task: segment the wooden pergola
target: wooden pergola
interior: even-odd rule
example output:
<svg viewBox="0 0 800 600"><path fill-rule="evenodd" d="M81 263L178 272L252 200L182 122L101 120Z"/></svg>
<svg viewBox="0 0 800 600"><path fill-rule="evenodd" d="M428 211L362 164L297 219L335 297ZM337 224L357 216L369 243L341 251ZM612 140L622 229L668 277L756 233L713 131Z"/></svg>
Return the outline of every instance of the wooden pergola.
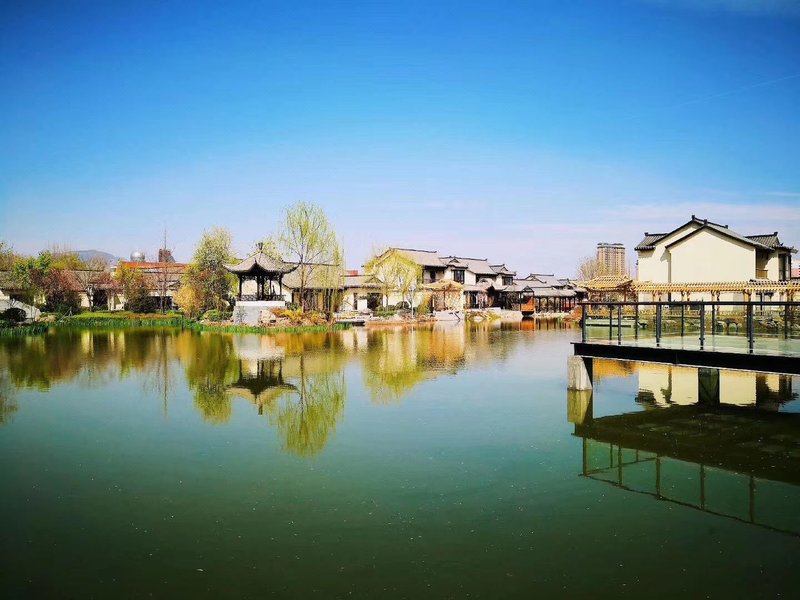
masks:
<svg viewBox="0 0 800 600"><path fill-rule="evenodd" d="M258 252L254 254L235 265L226 265L225 269L238 277L238 286L237 301L260 301L283 300L282 289L282 280L283 276L295 270L297 265L289 264L278 258L270 256L263 252L263 244L258 244ZM256 280L256 294L245 295L242 291L243 283L248 280ZM272 294L272 285L276 281L278 285L278 294Z"/></svg>
<svg viewBox="0 0 800 600"><path fill-rule="evenodd" d="M628 301L637 299L637 292L634 288L634 281L628 276L602 275L585 282L579 282L579 285L587 290L588 301L603 301L607 300L620 301Z"/></svg>
<svg viewBox="0 0 800 600"><path fill-rule="evenodd" d="M712 301L719 301L721 293L741 293L745 301L752 301L755 296L764 295L776 295L781 299L788 302L800 297L800 281L769 281L756 279L747 281L711 282L673 283L657 283L646 281L632 282L633 289L637 294L642 293L652 294L655 301L661 301L667 294L680 294L681 301L691 301L691 294L710 294Z"/></svg>

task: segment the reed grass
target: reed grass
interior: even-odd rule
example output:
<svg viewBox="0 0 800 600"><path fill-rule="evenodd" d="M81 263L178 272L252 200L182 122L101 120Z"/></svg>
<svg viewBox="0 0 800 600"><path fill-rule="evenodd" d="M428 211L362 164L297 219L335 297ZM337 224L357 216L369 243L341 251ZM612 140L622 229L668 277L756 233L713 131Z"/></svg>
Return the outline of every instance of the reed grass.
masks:
<svg viewBox="0 0 800 600"><path fill-rule="evenodd" d="M314 325L308 326L276 327L251 326L241 325L211 325L194 322L187 322L183 327L190 330L208 332L208 331L226 333L251 333L266 334L289 333L308 333L334 331L343 331L351 328L351 324Z"/></svg>
<svg viewBox="0 0 800 600"><path fill-rule="evenodd" d="M274 327L207 324L170 315L136 315L132 313L124 315L110 314L83 313L83 314L65 318L49 323L35 323L18 326L0 327L0 336L33 335L45 333L50 330L101 329L121 329L138 327L181 329L202 332L271 334L286 333L307 333L348 330L351 324L314 325L308 326Z"/></svg>
<svg viewBox="0 0 800 600"><path fill-rule="evenodd" d="M32 323L34 324L15 326L6 326L0 327L0 337L7 337L25 335L35 335L45 333L49 330L51 324L41 323Z"/></svg>

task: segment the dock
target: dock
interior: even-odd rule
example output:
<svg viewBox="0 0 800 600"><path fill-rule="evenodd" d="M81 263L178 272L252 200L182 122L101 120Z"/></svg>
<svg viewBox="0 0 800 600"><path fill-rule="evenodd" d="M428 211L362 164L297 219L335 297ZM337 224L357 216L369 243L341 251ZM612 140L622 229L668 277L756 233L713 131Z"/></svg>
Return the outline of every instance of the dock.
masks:
<svg viewBox="0 0 800 600"><path fill-rule="evenodd" d="M800 302L701 302L612 302L583 304L581 341L574 343L574 354L588 364L587 375L590 379L591 359L601 358L663 363L713 369L739 369L800 375ZM588 310L605 310L609 316L602 319L588 317ZM646 322L646 328L624 326L626 319L632 322Z"/></svg>

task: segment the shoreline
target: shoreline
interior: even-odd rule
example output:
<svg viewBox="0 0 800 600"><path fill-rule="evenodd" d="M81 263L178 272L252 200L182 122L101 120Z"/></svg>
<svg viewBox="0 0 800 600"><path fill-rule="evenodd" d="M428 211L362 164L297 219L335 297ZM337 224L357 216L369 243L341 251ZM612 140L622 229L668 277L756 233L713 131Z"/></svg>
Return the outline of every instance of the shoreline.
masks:
<svg viewBox="0 0 800 600"><path fill-rule="evenodd" d="M271 327L238 325L227 323L204 323L193 320L166 315L142 315L142 318L131 318L127 316L111 316L99 315L95 317L66 317L60 320L48 322L41 321L22 325L0 327L0 337L10 337L30 335L39 335L54 330L130 329L149 328L177 329L204 332L272 334L287 333L313 333L331 331L342 331L352 328L350 324L305 325L282 327Z"/></svg>

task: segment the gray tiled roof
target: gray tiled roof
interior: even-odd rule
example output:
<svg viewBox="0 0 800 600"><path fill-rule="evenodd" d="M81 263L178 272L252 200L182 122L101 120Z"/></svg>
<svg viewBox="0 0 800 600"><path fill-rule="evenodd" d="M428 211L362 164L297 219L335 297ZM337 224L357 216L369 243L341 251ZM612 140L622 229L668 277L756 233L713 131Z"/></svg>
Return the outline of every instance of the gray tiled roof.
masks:
<svg viewBox="0 0 800 600"><path fill-rule="evenodd" d="M636 251L647 250L653 249L656 243L668 235L668 233L658 233L652 234L646 233L643 239L635 248Z"/></svg>
<svg viewBox="0 0 800 600"><path fill-rule="evenodd" d="M724 225L703 219L699 219L693 214L691 219L672 231L667 233L650 233L646 232L644 237L640 243L635 247L635 251L641 251L652 250L658 242L670 235L693 223L700 225L700 229L706 228L760 249L771 249L777 247L771 243L777 241L777 231L775 234L755 236L745 236L731 229ZM679 238L674 244L684 238Z"/></svg>
<svg viewBox="0 0 800 600"><path fill-rule="evenodd" d="M505 264L498 265L489 265L497 274L502 275L516 275L516 272L512 271L507 268Z"/></svg>
<svg viewBox="0 0 800 600"><path fill-rule="evenodd" d="M377 281L375 277L371 275L347 275L342 277L342 284L345 289L350 288L380 288L381 284Z"/></svg>
<svg viewBox="0 0 800 600"><path fill-rule="evenodd" d="M772 249L784 249L792 251L794 254L795 249L791 247L788 247L779 241L778 232L775 232L771 234L754 235L746 236L747 238Z"/></svg>
<svg viewBox="0 0 800 600"><path fill-rule="evenodd" d="M732 230L725 226L723 226L709 222L707 223L703 223L703 227L710 229L737 240L762 249L770 249L770 247L751 239Z"/></svg>
<svg viewBox="0 0 800 600"><path fill-rule="evenodd" d="M480 259L452 256L451 256L441 258L445 263L449 263L454 260L458 266L457 268L464 268L477 275L488 275L494 277L497 275L496 271L490 266L487 259Z"/></svg>
<svg viewBox="0 0 800 600"><path fill-rule="evenodd" d="M296 269L296 265L285 262L278 258L270 256L263 252L259 251L235 265L224 265L229 272L236 274L249 274L260 271L264 271L270 273L279 273L286 274Z"/></svg>
<svg viewBox="0 0 800 600"><path fill-rule="evenodd" d="M532 273L531 276L542 283L552 287L559 287L563 285L554 274L538 274Z"/></svg>
<svg viewBox="0 0 800 600"><path fill-rule="evenodd" d="M418 264L423 267L431 267L444 269L446 265L442 261L437 251L422 250L402 248L390 248L390 250L394 250L406 257L409 258Z"/></svg>

